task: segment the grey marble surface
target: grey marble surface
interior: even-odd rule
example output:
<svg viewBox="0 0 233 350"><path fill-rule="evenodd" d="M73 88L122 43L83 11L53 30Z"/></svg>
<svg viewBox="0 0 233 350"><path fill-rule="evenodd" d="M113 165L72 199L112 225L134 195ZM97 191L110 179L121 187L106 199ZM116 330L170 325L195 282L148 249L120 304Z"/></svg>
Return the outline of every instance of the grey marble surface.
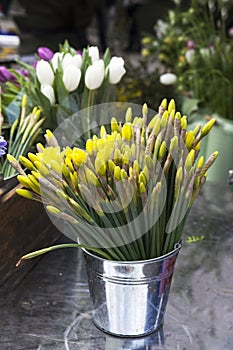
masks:
<svg viewBox="0 0 233 350"><path fill-rule="evenodd" d="M0 290L0 350L72 350L76 349L89 350L118 350L122 349L133 350L155 350L159 349L176 350L233 350L233 214L233 185L221 186L207 185L193 207L186 225L183 246L178 257L167 307L164 326L160 331L144 338L127 339L110 336L97 329L92 322L91 314L92 308L86 279L86 275L82 251L74 249L68 249L52 252L42 257L25 278L16 285L11 278ZM204 235L206 239L194 244L186 243L186 236L193 235ZM59 241L66 242L64 235Z"/></svg>

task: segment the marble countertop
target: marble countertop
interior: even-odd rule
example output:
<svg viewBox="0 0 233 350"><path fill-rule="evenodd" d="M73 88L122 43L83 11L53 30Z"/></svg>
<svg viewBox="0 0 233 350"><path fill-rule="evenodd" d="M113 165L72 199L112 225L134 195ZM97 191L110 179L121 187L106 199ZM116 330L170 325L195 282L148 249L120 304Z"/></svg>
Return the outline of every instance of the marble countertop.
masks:
<svg viewBox="0 0 233 350"><path fill-rule="evenodd" d="M171 350L233 350L233 344L233 203L233 185L219 186L207 184L192 209L185 227L183 246L178 257L174 274L163 328L158 332L146 337L130 339L119 338L108 335L96 328L92 322L91 313L92 309L86 277L85 267L82 252L77 249L65 249L52 252L40 258L36 264L23 280L16 282L17 277L12 278L0 288L0 350L72 350L76 349L89 350L148 350L166 349ZM196 243L186 243L186 238L191 235L205 235L204 240ZM59 242L67 242L67 238L62 236Z"/></svg>

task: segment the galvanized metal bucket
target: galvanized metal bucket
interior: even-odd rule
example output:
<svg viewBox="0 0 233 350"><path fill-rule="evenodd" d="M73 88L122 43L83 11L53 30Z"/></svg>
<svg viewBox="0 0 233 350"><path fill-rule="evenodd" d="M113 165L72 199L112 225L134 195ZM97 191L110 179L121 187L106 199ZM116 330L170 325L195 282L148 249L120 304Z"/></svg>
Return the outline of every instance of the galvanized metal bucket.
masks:
<svg viewBox="0 0 233 350"><path fill-rule="evenodd" d="M179 245L175 250L161 257L149 260L121 262L102 259L83 249L83 251L86 262L89 288L94 307L92 315L95 325L102 330L110 334L123 337L136 337L146 335L158 330L162 326L174 269L176 259L181 246Z"/></svg>

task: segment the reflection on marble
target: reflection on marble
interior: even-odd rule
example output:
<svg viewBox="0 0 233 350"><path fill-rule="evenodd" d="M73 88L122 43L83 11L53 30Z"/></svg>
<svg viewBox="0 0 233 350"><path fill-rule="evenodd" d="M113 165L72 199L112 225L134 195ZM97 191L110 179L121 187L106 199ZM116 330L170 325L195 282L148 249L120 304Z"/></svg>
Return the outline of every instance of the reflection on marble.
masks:
<svg viewBox="0 0 233 350"><path fill-rule="evenodd" d="M205 235L204 240L194 244L187 244L184 238L184 243L177 260L163 328L158 332L146 337L136 338L119 338L108 335L96 328L91 319L92 309L86 279L86 275L83 256L80 250L70 249L55 251L43 256L25 278L16 285L17 274L0 288L0 350L125 350L233 350L233 282L232 277L233 255L233 186L219 188L215 186L208 185L207 191L200 196L191 212L190 216L185 228L185 236L194 235ZM66 238L62 236L61 241L66 242Z"/></svg>

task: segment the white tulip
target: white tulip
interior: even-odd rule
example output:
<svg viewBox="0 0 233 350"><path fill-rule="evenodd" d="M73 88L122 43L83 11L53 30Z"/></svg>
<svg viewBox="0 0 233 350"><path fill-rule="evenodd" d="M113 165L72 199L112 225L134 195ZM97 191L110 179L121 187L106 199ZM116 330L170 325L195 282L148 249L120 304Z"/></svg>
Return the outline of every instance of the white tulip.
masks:
<svg viewBox="0 0 233 350"><path fill-rule="evenodd" d="M54 74L49 62L42 59L39 61L38 62L36 68L36 72L38 79L41 84L48 85L52 85L54 80Z"/></svg>
<svg viewBox="0 0 233 350"><path fill-rule="evenodd" d="M86 85L88 89L92 90L96 89L100 87L104 79L105 71L104 62L101 58L100 60L96 61L91 65L87 68L85 76L85 85Z"/></svg>
<svg viewBox="0 0 233 350"><path fill-rule="evenodd" d="M55 104L55 96L53 88L51 85L41 85L41 91L49 100L52 106L53 105Z"/></svg>
<svg viewBox="0 0 233 350"><path fill-rule="evenodd" d="M58 63L60 59L61 63L63 58L63 53L61 52L56 52L52 58L51 61L52 65L55 71L58 67Z"/></svg>
<svg viewBox="0 0 233 350"><path fill-rule="evenodd" d="M62 64L63 70L70 65L73 64L73 57L70 53L66 53L68 54L65 54L62 60Z"/></svg>
<svg viewBox="0 0 233 350"><path fill-rule="evenodd" d="M73 63L77 68L81 68L82 62L82 55L78 54L77 54L73 56Z"/></svg>
<svg viewBox="0 0 233 350"><path fill-rule="evenodd" d="M160 77L160 83L164 85L170 85L174 84L177 80L177 76L175 74L171 73L164 73L166 74L162 74Z"/></svg>
<svg viewBox="0 0 233 350"><path fill-rule="evenodd" d="M97 46L92 46L88 47L88 53L92 60L92 63L94 63L94 62L99 60L99 50Z"/></svg>
<svg viewBox="0 0 233 350"><path fill-rule="evenodd" d="M81 78L81 70L72 64L71 64L64 69L63 77L63 81L67 91L71 92L77 89L78 86Z"/></svg>
<svg viewBox="0 0 233 350"><path fill-rule="evenodd" d="M122 77L125 73L126 71L124 67L124 61L122 57L112 57L108 66L106 69L106 73L109 72L109 83L112 84L116 84L120 81Z"/></svg>

